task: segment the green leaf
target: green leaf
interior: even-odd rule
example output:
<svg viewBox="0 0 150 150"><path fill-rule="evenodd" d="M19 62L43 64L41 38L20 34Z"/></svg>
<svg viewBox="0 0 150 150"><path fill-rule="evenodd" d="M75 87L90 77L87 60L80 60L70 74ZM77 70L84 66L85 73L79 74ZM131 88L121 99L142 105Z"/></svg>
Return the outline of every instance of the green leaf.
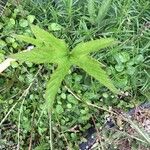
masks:
<svg viewBox="0 0 150 150"><path fill-rule="evenodd" d="M10 18L9 23L10 25L14 26L15 24L15 20L12 18Z"/></svg>
<svg viewBox="0 0 150 150"><path fill-rule="evenodd" d="M123 71L125 66L122 64L117 64L116 63L115 68L118 72L122 72Z"/></svg>
<svg viewBox="0 0 150 150"><path fill-rule="evenodd" d="M20 35L16 35L15 37L20 40L34 45L38 47L42 46L43 44L42 45L43 42L34 38L28 36Z"/></svg>
<svg viewBox="0 0 150 150"><path fill-rule="evenodd" d="M104 85L108 88L115 93L118 93L118 91L114 86L104 70L103 71L100 67L101 64L97 61L89 56L88 55L89 53L97 51L102 48L105 48L111 45L117 43L111 38L103 39L90 41L85 43L81 43L76 46L72 51L71 54L68 49L68 45L62 40L56 38L56 37L42 29L37 26L32 25L31 28L36 38L35 39L31 37L18 35L17 38L29 43L30 43L37 46L33 49L34 50L23 52L18 53L10 56L12 58L19 59L17 60L32 62L37 64L42 63L57 63L58 65L57 69L55 71L51 76L50 80L47 83L47 85L45 95L46 103L46 108L50 110L51 112L55 97L60 86L62 81L68 73L69 69L74 63L85 70L86 72L98 80ZM64 100L67 97L63 96Z"/></svg>
<svg viewBox="0 0 150 150"><path fill-rule="evenodd" d="M70 66L70 65L66 60L64 63L58 64L58 66L54 73L52 74L50 79L47 83L46 91L45 96L46 102L46 106L51 112L53 104L55 99L55 97L57 93L62 81L68 73Z"/></svg>
<svg viewBox="0 0 150 150"><path fill-rule="evenodd" d="M94 1L95 0L90 0L86 1L88 2L88 11L90 18L92 22L93 24L94 22L94 20L96 16L95 12Z"/></svg>
<svg viewBox="0 0 150 150"><path fill-rule="evenodd" d="M64 42L66 41L57 38L52 34L51 34L46 31L42 29L37 26L33 25L31 25L31 29L37 39L45 43L46 45L51 46L57 50L64 51L66 52L68 48L68 45Z"/></svg>
<svg viewBox="0 0 150 150"><path fill-rule="evenodd" d="M29 23L33 23L34 19L35 21L35 16L34 15L30 15L26 17L28 18L27 19Z"/></svg>
<svg viewBox="0 0 150 150"><path fill-rule="evenodd" d="M27 61L32 62L37 64L44 63L58 63L63 56L60 52L60 54L56 54L55 51L56 50L49 52L48 49L49 51L49 47L44 47L40 48L36 48L30 51L22 52L8 56L11 58L12 58L23 61Z"/></svg>
<svg viewBox="0 0 150 150"><path fill-rule="evenodd" d="M8 43L14 43L15 41L15 39L11 37L8 37L4 40Z"/></svg>
<svg viewBox="0 0 150 150"><path fill-rule="evenodd" d="M131 66L127 66L127 71L126 69L127 74L131 75L135 75L134 74L136 70L136 67Z"/></svg>
<svg viewBox="0 0 150 150"><path fill-rule="evenodd" d="M1 49L7 45L6 42L0 39L0 49Z"/></svg>
<svg viewBox="0 0 150 150"><path fill-rule="evenodd" d="M79 58L79 60L81 60L82 61L78 61L78 59L75 59L77 60L73 59L74 63L85 70L87 73L96 79L105 86L113 92L117 94L118 92L118 91L115 87L110 79L106 73L100 66L99 62L94 59L93 58L89 56L90 57L86 56L83 56Z"/></svg>
<svg viewBox="0 0 150 150"><path fill-rule="evenodd" d="M114 57L118 63L124 63L130 60L130 58L129 53L125 52L120 52L122 53L118 53L114 55Z"/></svg>
<svg viewBox="0 0 150 150"><path fill-rule="evenodd" d="M117 43L114 39L110 38L101 38L103 39L99 39L83 43L79 43L72 51L72 55L86 55L92 52L98 51L99 50L103 48L105 48L109 46L113 46L112 45Z"/></svg>
<svg viewBox="0 0 150 150"><path fill-rule="evenodd" d="M28 21L24 19L22 19L19 21L19 25L22 27L27 27L28 25Z"/></svg>
<svg viewBox="0 0 150 150"><path fill-rule="evenodd" d="M111 5L111 1L113 0L103 0L102 4L99 10L97 18L97 23L100 24L102 23L102 21L106 15Z"/></svg>
<svg viewBox="0 0 150 150"><path fill-rule="evenodd" d="M58 114L62 114L64 111L63 107L60 105L56 105L56 111Z"/></svg>
<svg viewBox="0 0 150 150"><path fill-rule="evenodd" d="M58 31L64 28L60 25L56 23L51 23L48 27L49 30L52 31Z"/></svg>

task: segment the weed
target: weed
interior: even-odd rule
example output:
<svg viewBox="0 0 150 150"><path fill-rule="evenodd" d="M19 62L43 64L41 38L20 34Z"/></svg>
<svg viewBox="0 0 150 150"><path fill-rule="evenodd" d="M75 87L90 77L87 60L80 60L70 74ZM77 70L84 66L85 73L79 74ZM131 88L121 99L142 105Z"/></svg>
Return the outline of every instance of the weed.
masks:
<svg viewBox="0 0 150 150"><path fill-rule="evenodd" d="M113 92L117 94L118 92L117 90L111 82L111 81L106 74L106 72L100 67L101 65L95 60L91 58L88 54L97 51L102 48L105 48L111 45L117 43L112 39L110 38L90 41L85 43L80 43L70 52L68 48L68 45L62 40L56 38L52 35L36 26L31 25L31 29L37 39L25 36L17 36L17 38L34 45L37 46L31 51L23 52L9 56L12 58L19 59L17 60L27 61L39 64L44 63L56 63L59 65L58 66L56 70L52 75L50 81L48 81L45 95L46 101L46 107L51 110L54 102L55 97L63 79L67 75L69 70L71 66L75 64L82 68L89 74L94 77Z"/></svg>
<svg viewBox="0 0 150 150"><path fill-rule="evenodd" d="M71 67L68 74L63 81L61 86L58 90L54 106L52 118L52 129L54 137L53 142L55 149L64 149L68 146L78 149L78 145L81 139L81 132L85 132L91 125L90 119L94 113L96 117L96 123L97 127L101 127L105 121L104 119L108 112L103 112L96 107L102 108L106 110L111 107L118 107L126 111L149 99L150 80L149 67L149 39L150 33L149 31L150 13L149 1L145 0L113 0L99 26L96 18L103 3L102 0L93 0L93 5L90 9L88 1L76 0L71 2L67 0L26 0L24 1L15 1L7 3L7 7L0 18L0 60L1 62L10 54L19 52L29 46L29 44L21 42L17 39L13 38L12 34L26 35L30 37L33 36L29 26L31 24L36 24L42 28L46 29L61 39L65 39L69 46L68 49L73 49L79 43L96 39L112 37L119 40L122 43L118 46L113 48L109 47L105 49L89 55L107 66L105 70L114 82L114 85L118 88L129 93L129 96L122 99L118 99L108 90L84 71L76 66ZM49 134L48 130L49 126L47 113L43 105L44 101L45 81L48 81L50 76L57 66L46 63L39 66L30 62L23 63L20 61L13 63L0 76L0 120L6 118L1 127L0 141L5 149L11 149L12 144L17 143L17 127L20 123L20 148L25 149L29 147L29 141L32 135L32 149L39 145L39 149L48 149ZM18 121L22 99L17 101L32 82L33 84L28 95L25 98L21 115L20 122ZM75 125L80 126L80 132L69 132ZM34 82L33 82L34 76L40 67L43 66ZM32 123L32 118L34 118L34 123ZM138 149L136 146L132 149ZM9 116L6 114L10 111ZM113 139L110 136L109 140ZM89 103L93 105L84 104ZM138 143L135 139L137 145Z"/></svg>

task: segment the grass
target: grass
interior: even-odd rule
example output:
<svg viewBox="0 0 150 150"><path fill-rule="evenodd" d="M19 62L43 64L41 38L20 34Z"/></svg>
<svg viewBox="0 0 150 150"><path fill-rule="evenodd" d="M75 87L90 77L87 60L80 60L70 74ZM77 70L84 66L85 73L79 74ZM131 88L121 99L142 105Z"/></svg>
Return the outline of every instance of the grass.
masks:
<svg viewBox="0 0 150 150"><path fill-rule="evenodd" d="M75 66L72 69L72 74L68 75L59 90L55 104L55 111L53 112L51 126L54 138L53 143L54 149L64 149L68 146L76 149L81 140L82 133L91 126L91 120L92 115L96 115L96 126L101 127L105 121L105 117L109 113L98 109L95 107L102 107L103 110L109 110L109 106L121 108L126 111L142 102L149 101L150 79L149 69L150 31L149 23L150 21L150 2L146 0L113 0L110 8L102 23L98 25L96 21L93 17L98 14L102 0L95 0L94 6L89 9L88 1L76 0L63 0L59 1L55 0L47 1L34 0L32 1L26 0L22 2L18 0L19 6L10 2L7 7L0 22L0 28L1 46L2 41L6 43L6 46L0 48L0 61L10 54L23 49L26 45L10 38L13 33L23 33L30 34L28 25L23 27L26 22L27 16L31 15L35 16L34 24L37 24L43 28L52 32L59 38L64 38L71 48L80 42L103 37L114 37L120 41L119 46L114 49L104 50L97 54L93 53L92 56L101 61L106 66L108 73L118 88L129 93L129 97L125 97L125 100L120 100L83 71ZM43 110L45 82L56 66L48 65L44 65L35 79L34 76L39 69L39 66L29 63L19 63L17 62L0 75L0 114L1 112L0 120L5 119L1 127L3 134L0 139L1 147L13 144L17 144L17 125L21 129L19 135L20 139L19 144L21 149L27 149L30 143L33 149L49 149L49 124L47 112ZM31 83L32 85L28 93L22 106L22 112L20 117L20 121L18 120L21 104L24 98L19 99L24 91L28 88ZM75 125L80 126L80 132L69 132ZM79 95L82 101L79 101L72 93ZM33 113L35 122L34 126L31 126ZM30 132L32 131L32 144L28 141L31 137ZM72 92L71 94L66 87L68 87ZM15 26L13 23L13 18L15 21ZM7 116L10 109L11 113ZM87 103L92 105L88 106ZM16 101L18 102L15 106Z"/></svg>

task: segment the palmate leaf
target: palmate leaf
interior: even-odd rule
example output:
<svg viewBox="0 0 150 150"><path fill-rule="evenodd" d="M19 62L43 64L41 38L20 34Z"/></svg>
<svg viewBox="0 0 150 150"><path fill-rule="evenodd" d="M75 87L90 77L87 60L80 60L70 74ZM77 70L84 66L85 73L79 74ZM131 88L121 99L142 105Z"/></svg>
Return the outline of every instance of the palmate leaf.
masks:
<svg viewBox="0 0 150 150"><path fill-rule="evenodd" d="M86 55L92 52L98 51L99 50L103 48L105 48L111 46L112 46L112 45L117 43L114 39L110 38L104 38L96 40L95 40L83 43L79 43L72 51L72 55L74 56L81 55Z"/></svg>
<svg viewBox="0 0 150 150"><path fill-rule="evenodd" d="M58 39L51 34L42 29L41 29L37 26L32 25L31 27L33 32L35 36L35 38L30 37L26 36L22 36L18 35L17 38L24 41L32 44L36 46L33 50L19 53L11 55L10 57L13 58L23 61L29 61L37 64L42 63L54 63L58 64L58 66L54 73L52 74L50 79L47 84L45 96L46 102L46 106L51 112L55 97L57 93L58 89L60 86L62 81L67 74L70 67L75 64L84 69L87 73L95 78L99 81L114 93L118 93L117 89L114 86L104 70L100 67L101 64L97 61L89 56L90 53L93 52L97 51L102 48L105 48L117 42L114 39L110 38L100 39L78 44L71 52L68 49L68 45L62 40Z"/></svg>
<svg viewBox="0 0 150 150"><path fill-rule="evenodd" d="M46 106L49 110L50 109L51 112L53 104L54 103L55 97L57 93L62 81L68 73L70 67L70 63L69 65L68 61L64 61L64 62L60 64L59 63L57 68L51 76L49 81L47 82L46 93L45 92Z"/></svg>
<svg viewBox="0 0 150 150"><path fill-rule="evenodd" d="M30 51L22 52L10 55L10 57L15 59L23 61L27 61L32 62L37 64L44 63L56 63L60 61L60 59L62 59L64 57L63 54L60 53L56 54L55 51L56 50L54 50L50 52L48 51L49 47L43 47L41 48L34 48L34 49Z"/></svg>
<svg viewBox="0 0 150 150"><path fill-rule="evenodd" d="M105 86L113 92L117 94L118 94L118 90L117 90L108 76L104 70L100 67L101 65L96 60L89 56L82 56L78 58L79 60L73 58L72 61L75 63L84 70L90 75L96 79Z"/></svg>
<svg viewBox="0 0 150 150"><path fill-rule="evenodd" d="M68 45L64 42L66 41L57 38L52 34L42 29L37 26L33 25L31 25L31 29L36 38L37 39L43 42L45 43L43 44L45 44L49 46L49 45L53 47L53 48L57 50L64 51L66 52L68 49Z"/></svg>

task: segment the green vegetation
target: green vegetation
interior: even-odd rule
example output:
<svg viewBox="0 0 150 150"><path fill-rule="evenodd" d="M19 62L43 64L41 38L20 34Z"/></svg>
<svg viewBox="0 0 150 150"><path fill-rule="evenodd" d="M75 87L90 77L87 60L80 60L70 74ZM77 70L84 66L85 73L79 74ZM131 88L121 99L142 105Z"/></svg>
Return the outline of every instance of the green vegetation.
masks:
<svg viewBox="0 0 150 150"><path fill-rule="evenodd" d="M82 68L88 73L92 76L94 77L116 94L119 93L112 83L111 84L111 80L107 76L105 71L100 68L101 64L100 64L95 60L88 56L89 53L99 50L100 48L104 48L115 43L116 42L112 39L103 39L90 41L85 43L81 43L76 46L72 51L69 51L68 46L64 41L56 38L52 35L36 26L31 25L31 27L36 39L34 38L29 37L25 36L18 36L17 35L18 39L22 39L23 41L27 42L36 46L32 51L23 52L9 56L12 58L18 59L23 61L27 61L35 63L57 63L58 65L57 69L56 70L48 82L45 96L46 100L46 107L51 110L54 102L55 97L63 79L68 73L69 69L72 65L76 64Z"/></svg>
<svg viewBox="0 0 150 150"><path fill-rule="evenodd" d="M109 0L105 3L100 0L91 0L87 1L77 0L35 0L15 1L11 0L8 4L0 20L0 63L16 52L20 59L29 61L19 61L12 62L10 66L0 75L0 148L12 149L9 147L17 146L21 149L49 149L49 139L51 139L49 131L52 131L52 140L54 149L78 149L78 145L81 141L82 134L93 124L93 117L97 127L102 127L105 122L105 117L109 115L110 107L116 107L125 111L146 101L149 101L150 79L149 69L150 31L150 2L146 0ZM60 63L60 71L57 67L58 62L53 61L45 58L53 57L52 53L37 53L38 57L34 57L35 61L31 61L30 57L22 57L22 55L33 53L37 50L39 52L43 50L39 48L43 43L42 39L47 42L44 35L37 36L30 27L31 24L35 24L41 28L49 35L54 38L47 40L49 41L54 39L61 43L49 46L55 47L61 46L60 53L56 53L61 55L66 54L66 49L70 54L72 53L80 59L71 64L77 64L66 69L66 76L61 75L65 68L61 66L65 63ZM53 107L54 107L51 117L49 117L45 108L45 91L46 83L49 83L49 79L57 75L62 78L57 79L60 86L60 80L63 80L62 85L54 91L53 96L58 92L55 99ZM116 88L129 93L130 96L120 99L105 87L111 88L103 81L98 82L100 77L99 73L92 76L91 72L99 69L102 66L113 82ZM99 46L91 50L92 44L84 49L80 49L84 44L98 41L95 39L113 39L119 41L118 45L111 47L111 42L108 48L103 47L99 52ZM132 149L137 149L146 145L144 139L140 141L133 140ZM113 143L115 149L117 142L112 140L118 138L121 132L112 135L105 144ZM31 45L37 45L31 52L19 53L23 50L27 49ZM98 66L93 64L100 62L102 63ZM135 126L138 131L142 134L138 127ZM88 60L90 56L92 63ZM64 39L68 46L61 39ZM36 40L34 38L32 32L34 33ZM89 71L84 67L89 67ZM21 35L16 38L15 35ZM52 61L55 64L48 63ZM53 50L48 48L47 50Z"/></svg>

